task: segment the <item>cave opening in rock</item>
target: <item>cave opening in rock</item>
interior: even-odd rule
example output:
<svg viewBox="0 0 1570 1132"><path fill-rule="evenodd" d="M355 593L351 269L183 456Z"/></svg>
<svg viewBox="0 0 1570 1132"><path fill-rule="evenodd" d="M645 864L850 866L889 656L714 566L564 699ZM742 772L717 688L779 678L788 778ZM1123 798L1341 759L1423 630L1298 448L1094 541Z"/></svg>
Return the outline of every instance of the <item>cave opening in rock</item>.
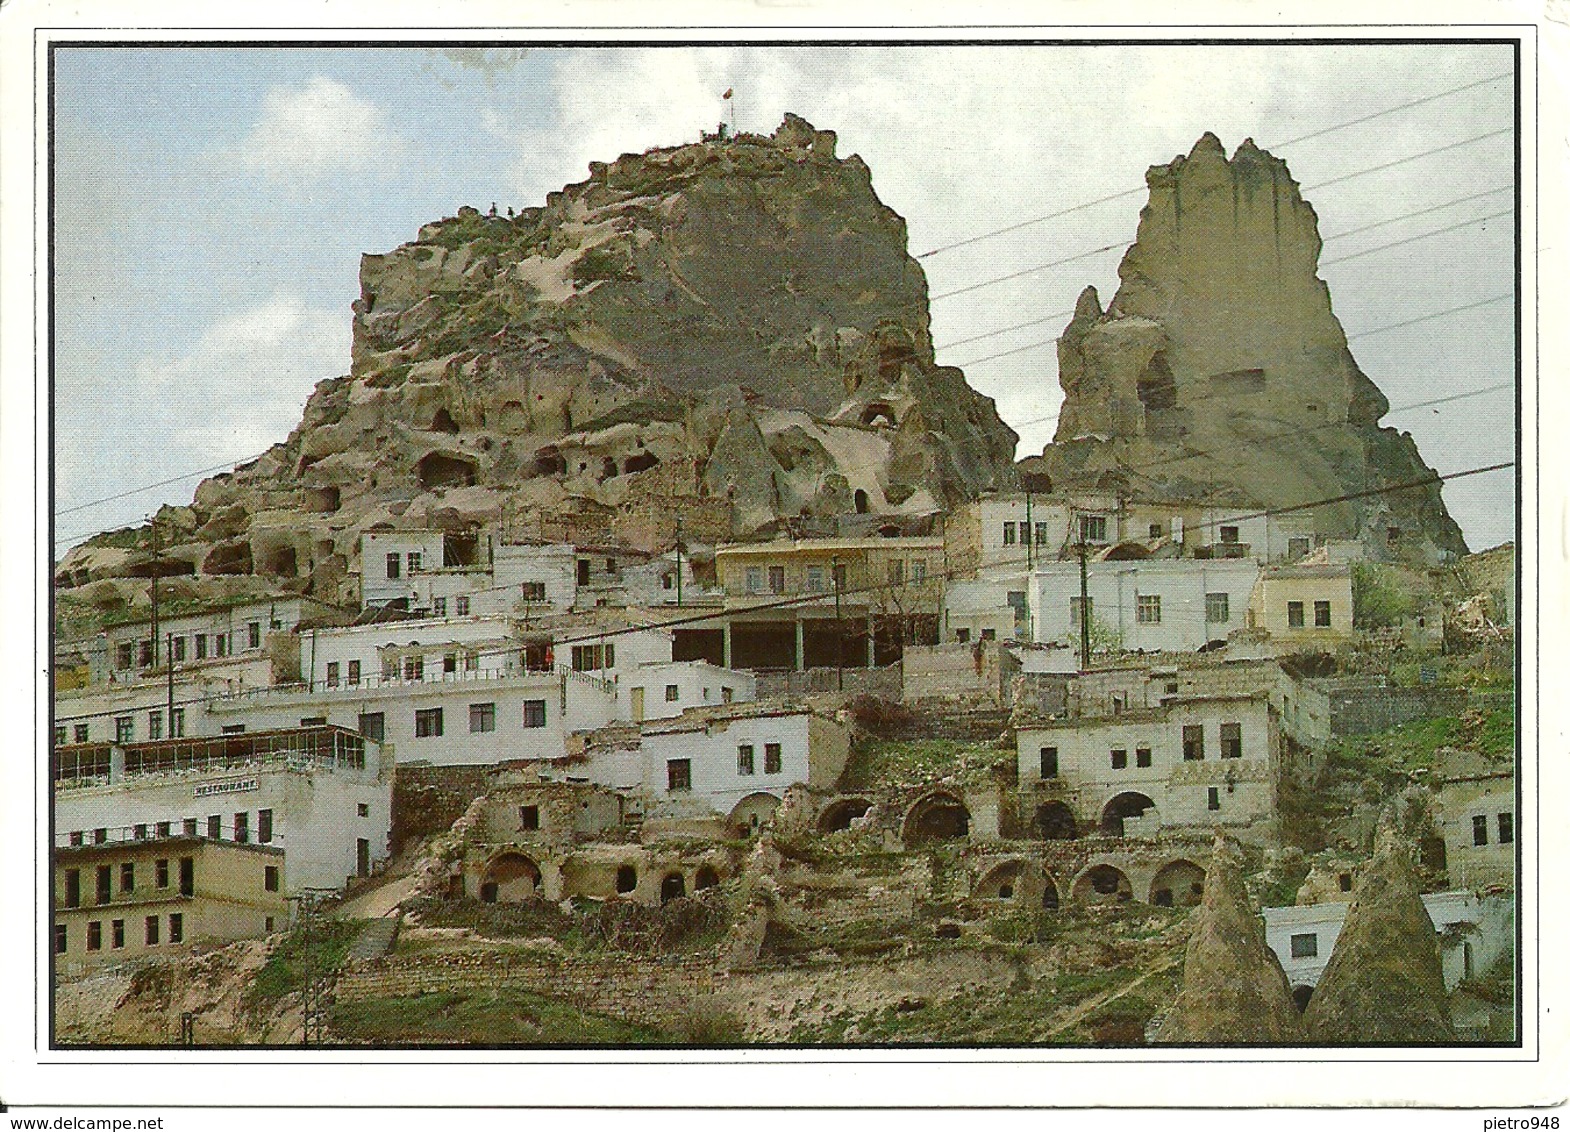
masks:
<svg viewBox="0 0 1570 1132"><path fill-rule="evenodd" d="M427 490L440 487L457 486L472 486L475 482L475 467L470 461L433 452L421 457L416 466L416 474L421 487Z"/></svg>
<svg viewBox="0 0 1570 1132"><path fill-rule="evenodd" d="M869 512L869 500L868 493L863 489L856 489L853 495L853 501L856 514L865 514Z"/></svg>
<svg viewBox="0 0 1570 1132"><path fill-rule="evenodd" d="M881 425L892 426L897 423L892 407L886 402L879 401L868 404L861 414L861 423L866 426L874 426Z"/></svg>
<svg viewBox="0 0 1570 1132"><path fill-rule="evenodd" d="M903 839L908 847L934 841L959 839L968 836L970 816L968 810L960 800L949 794L940 793L926 796L912 807L905 821Z"/></svg>
<svg viewBox="0 0 1570 1132"><path fill-rule="evenodd" d="M615 889L618 894L626 895L633 892L637 886L637 872L635 867L631 865L623 865L617 868L615 883Z"/></svg>
<svg viewBox="0 0 1570 1132"><path fill-rule="evenodd" d="M620 470L616 461L613 457L603 457L601 464L601 472L599 477L602 482L607 479L614 478L620 474Z"/></svg>
<svg viewBox="0 0 1570 1132"><path fill-rule="evenodd" d="M664 877L661 884L660 901L664 904L684 896L686 892L685 880L682 874L678 872L673 872Z"/></svg>
<svg viewBox="0 0 1570 1132"><path fill-rule="evenodd" d="M1163 352L1157 352L1137 380L1137 395L1147 411L1156 411L1175 408L1177 404L1175 378Z"/></svg>
<svg viewBox="0 0 1570 1132"><path fill-rule="evenodd" d="M445 407L441 407L435 412L429 430L451 434L456 434L460 431L459 427Z"/></svg>
<svg viewBox="0 0 1570 1132"><path fill-rule="evenodd" d="M626 475L647 470L658 466L660 462L659 458L652 453L642 452L626 459L623 464L623 470Z"/></svg>
<svg viewBox="0 0 1570 1132"><path fill-rule="evenodd" d="M305 513L333 513L340 509L341 501L340 489L334 486L321 486L306 489L303 501Z"/></svg>
<svg viewBox="0 0 1570 1132"><path fill-rule="evenodd" d="M1038 838L1045 840L1072 840L1078 836L1077 824L1070 808L1063 801L1050 801L1037 807L1032 824L1033 830Z"/></svg>
<svg viewBox="0 0 1570 1132"><path fill-rule="evenodd" d="M1154 806L1154 801L1144 794L1136 792L1125 792L1118 795L1108 802L1103 812L1101 824L1102 832L1110 836L1125 836L1125 819L1139 817Z"/></svg>
<svg viewBox="0 0 1570 1132"><path fill-rule="evenodd" d="M819 833L829 833L843 831L849 829L853 821L865 815L870 808L870 803L867 799L853 798L836 801L824 810L819 820Z"/></svg>
<svg viewBox="0 0 1570 1132"><path fill-rule="evenodd" d="M561 476L567 473L567 462L558 449L554 446L547 446L540 449L534 456L533 465L534 474L540 476Z"/></svg>

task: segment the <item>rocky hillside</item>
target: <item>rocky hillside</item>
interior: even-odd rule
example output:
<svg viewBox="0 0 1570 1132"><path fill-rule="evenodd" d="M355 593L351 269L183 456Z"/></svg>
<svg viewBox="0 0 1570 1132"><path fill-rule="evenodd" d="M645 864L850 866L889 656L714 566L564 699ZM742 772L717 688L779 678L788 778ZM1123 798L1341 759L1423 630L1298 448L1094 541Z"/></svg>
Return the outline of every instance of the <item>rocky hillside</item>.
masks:
<svg viewBox="0 0 1570 1132"><path fill-rule="evenodd" d="M1029 468L1047 472L1058 486L1090 485L1109 475L1142 487L1210 491L1267 507L1283 507L1423 478L1429 474L1410 435L1377 425L1390 406L1356 364L1317 268L1321 245L1316 216L1283 162L1245 140L1229 161L1219 140L1207 132L1188 155L1148 170L1149 202L1142 211L1137 238L1118 268L1122 286L1105 310L1094 288L1086 288L1059 342L1060 381L1066 397L1054 441ZM1362 539L1380 554L1430 563L1442 552L1465 553L1464 540L1434 486L1324 507L1316 518L1321 535Z"/></svg>
<svg viewBox="0 0 1570 1132"><path fill-rule="evenodd" d="M169 553L201 575L259 575L326 598L339 597L362 529L378 522L455 527L501 521L528 529L531 517L576 514L633 544L670 545L666 526L632 523L639 514L684 512L690 537L706 540L771 534L789 524L822 534L855 527L857 513L905 516L913 523L983 488L1011 482L1015 435L957 370L933 362L924 272L907 253L905 222L877 198L864 162L835 156L835 135L789 115L774 135L721 137L591 165L591 176L514 215L484 215L471 208L422 228L414 242L362 260L350 374L320 383L292 434L259 460L201 484L190 507L165 509L159 527ZM72 553L58 575L72 585L121 572L133 548L98 545Z"/></svg>

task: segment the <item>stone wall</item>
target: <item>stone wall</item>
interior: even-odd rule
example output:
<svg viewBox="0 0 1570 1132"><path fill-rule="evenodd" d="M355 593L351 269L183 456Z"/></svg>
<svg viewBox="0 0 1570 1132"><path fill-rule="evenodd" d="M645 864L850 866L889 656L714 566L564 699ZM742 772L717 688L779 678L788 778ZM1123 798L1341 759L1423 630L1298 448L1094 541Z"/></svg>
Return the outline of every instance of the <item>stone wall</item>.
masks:
<svg viewBox="0 0 1570 1132"><path fill-rule="evenodd" d="M475 798L486 792L488 774L492 768L484 766L401 766L397 767L393 793L391 847L395 853L411 838L445 832L461 816Z"/></svg>
<svg viewBox="0 0 1570 1132"><path fill-rule="evenodd" d="M1434 686L1420 687L1368 687L1329 688L1331 735L1338 737L1371 734L1413 721L1460 714L1467 707L1468 697L1464 690Z"/></svg>
<svg viewBox="0 0 1570 1132"><path fill-rule="evenodd" d="M992 642L981 641L970 643L906 647L902 661L903 693L907 701L931 697L964 697L982 700L995 707L1009 707L1013 675L1019 671L1019 661Z"/></svg>
<svg viewBox="0 0 1570 1132"><path fill-rule="evenodd" d="M813 668L798 672L758 672L757 677L757 699L784 698L835 692L839 691L839 670L832 668ZM901 666L897 664L879 668L848 668L843 671L844 691L847 695L869 695L889 700L899 700L902 693Z"/></svg>
<svg viewBox="0 0 1570 1132"><path fill-rule="evenodd" d="M605 959L499 950L397 954L348 966L338 977L333 993L339 1003L444 992L514 989L562 1000L578 1008L641 1024L674 1018L724 983L726 976L709 956L651 961L620 954Z"/></svg>

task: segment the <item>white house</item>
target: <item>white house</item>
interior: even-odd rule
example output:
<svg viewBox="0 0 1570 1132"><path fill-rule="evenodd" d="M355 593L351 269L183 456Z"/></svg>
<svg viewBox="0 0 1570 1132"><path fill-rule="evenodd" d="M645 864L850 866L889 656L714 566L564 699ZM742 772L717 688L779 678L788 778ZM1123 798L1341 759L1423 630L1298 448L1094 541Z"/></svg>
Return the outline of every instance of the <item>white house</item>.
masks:
<svg viewBox="0 0 1570 1132"><path fill-rule="evenodd" d="M1112 836L1148 837L1163 829L1224 826L1267 832L1274 817L1279 765L1277 724L1265 691L1242 694L1167 698L1160 708L1131 709L1106 717L1049 719L1019 727L1016 734L1019 787L1027 805L1036 807L1038 820L1062 827L1071 817L1074 833L1095 829Z"/></svg>
<svg viewBox="0 0 1570 1132"><path fill-rule="evenodd" d="M366 531L361 536L361 603L367 607L387 605L401 600L406 601L411 597L411 580L426 569L440 569L444 566L445 542L443 531L430 529Z"/></svg>
<svg viewBox="0 0 1570 1132"><path fill-rule="evenodd" d="M1422 895L1422 901L1440 938L1442 965L1446 990L1452 990L1463 980L1486 972L1514 940L1514 905L1506 895L1483 895L1458 890ZM1306 1003L1310 991L1316 987L1328 963L1345 922L1349 904L1337 903L1262 908L1267 944L1279 959L1300 1004Z"/></svg>
<svg viewBox="0 0 1570 1132"><path fill-rule="evenodd" d="M388 854L393 773L391 755L376 742L344 728L314 726L210 738L121 745L103 744L72 745L53 752L55 843L65 847L180 835L285 848L284 892L311 888L341 888L350 877L368 875Z"/></svg>
<svg viewBox="0 0 1570 1132"><path fill-rule="evenodd" d="M1127 651L1194 651L1246 626L1249 601L1259 576L1259 565L1251 560L1144 559L1092 561L1086 567L1093 649L1109 644ZM1040 564L1032 575L1030 608L1037 642L1078 644L1080 637L1081 564L1067 561Z"/></svg>

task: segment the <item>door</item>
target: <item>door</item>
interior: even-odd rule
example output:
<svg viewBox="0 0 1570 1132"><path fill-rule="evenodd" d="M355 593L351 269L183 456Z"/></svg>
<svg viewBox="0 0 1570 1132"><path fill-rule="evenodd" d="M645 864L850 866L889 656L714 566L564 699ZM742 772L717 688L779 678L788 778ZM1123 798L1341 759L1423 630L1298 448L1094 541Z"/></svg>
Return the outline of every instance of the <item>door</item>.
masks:
<svg viewBox="0 0 1570 1132"><path fill-rule="evenodd" d="M357 874L360 878L369 876L370 870L370 852L368 839L360 838L356 841L357 849Z"/></svg>
<svg viewBox="0 0 1570 1132"><path fill-rule="evenodd" d="M631 690L631 720L635 722L643 722L645 709L645 687L636 687Z"/></svg>

